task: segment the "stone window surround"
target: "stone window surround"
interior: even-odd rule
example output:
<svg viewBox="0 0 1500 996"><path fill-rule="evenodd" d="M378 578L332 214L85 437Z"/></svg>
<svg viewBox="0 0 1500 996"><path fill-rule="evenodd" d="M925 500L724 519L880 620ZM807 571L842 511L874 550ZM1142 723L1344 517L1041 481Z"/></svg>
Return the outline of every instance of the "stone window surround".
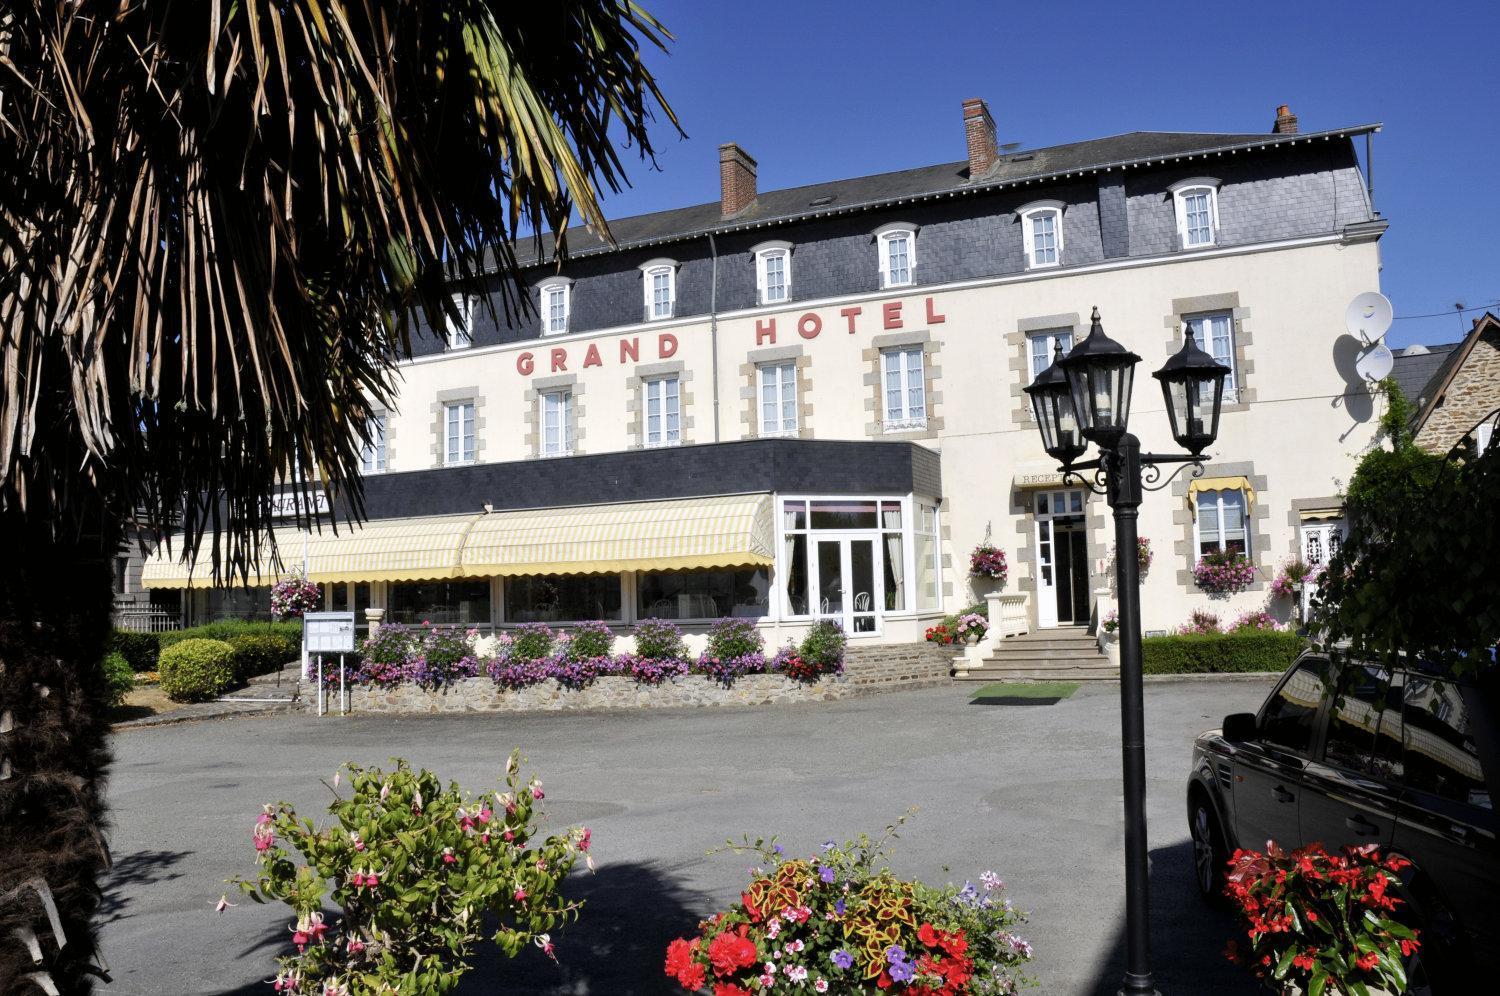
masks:
<svg viewBox="0 0 1500 996"><path fill-rule="evenodd" d="M524 410L523 418L526 429L523 439L523 445L531 458L542 458L542 395L566 389L572 394L568 426L572 446L569 455L578 455L584 452L582 441L584 437L583 418L585 409L581 399L585 390L575 374L560 374L552 376L533 378L523 395Z"/></svg>
<svg viewBox="0 0 1500 996"><path fill-rule="evenodd" d="M1266 477L1255 473L1253 462L1214 463L1205 465L1203 477L1246 477L1257 495L1253 509L1248 511L1246 527L1252 563L1256 569L1256 579L1247 590L1260 591L1265 589L1273 560L1268 530L1270 511L1266 496L1268 485ZM1179 586L1189 591L1196 591L1192 568L1197 559L1196 525L1192 509L1187 498L1189 477L1181 476L1170 486L1174 502L1172 521L1177 531L1173 546L1174 561L1178 564L1177 579Z"/></svg>
<svg viewBox="0 0 1500 996"><path fill-rule="evenodd" d="M915 330L874 336L861 354L868 366L863 382L872 392L865 399L864 407L870 419L865 426L866 435L873 438L898 440L936 438L944 428L945 420L939 413L943 400L942 393L934 388L941 375L939 356L943 342L932 338L929 330ZM923 352L923 382L927 416L925 427L887 432L884 428L884 382L883 353L888 350L921 345Z"/></svg>
<svg viewBox="0 0 1500 996"><path fill-rule="evenodd" d="M637 365L626 381L627 389L626 409L628 420L627 434L635 448L646 448L644 390L647 381L675 375L679 383L679 423L680 435L678 444L657 444L663 446L691 444L695 419L692 413L692 393L689 388L694 373L681 361L666 361L657 363Z"/></svg>
<svg viewBox="0 0 1500 996"><path fill-rule="evenodd" d="M796 368L796 393L798 409L798 428L795 438L813 439L812 424L813 406L810 400L812 384L810 372L811 359L800 345L787 345L750 351L740 369L742 380L741 399L747 403L741 413L741 421L744 429L743 438L762 438L759 414L759 368L763 365L793 361Z"/></svg>
<svg viewBox="0 0 1500 996"><path fill-rule="evenodd" d="M1014 375L1011 380L1010 393L1015 406L1012 413L1013 421L1018 425L1033 425L1030 400L1022 390L1031 383L1030 336L1036 332L1065 328L1071 330L1075 343L1079 340L1082 321L1080 313L1066 313L1023 318L1017 321L1015 330L1006 334L1006 342L1009 347L1011 371Z"/></svg>
<svg viewBox="0 0 1500 996"><path fill-rule="evenodd" d="M384 419L385 428L384 432L385 470L377 470L369 473L386 473L391 471L393 450L392 442L395 435L395 413L389 409L374 405L370 406L368 417L372 419L379 417ZM476 461L479 447L478 431L479 419L478 405L476 401ZM361 467L363 464L363 446L361 446Z"/></svg>
<svg viewBox="0 0 1500 996"><path fill-rule="evenodd" d="M1036 545L1035 496L1038 491L1080 490L1076 487L1059 484L1032 488L1012 488L1011 515L1017 537L1015 544L1016 560L1012 575L1018 592L1029 593L1028 614L1033 628L1039 628L1039 612L1036 565L1038 553ZM1091 613L1097 613L1097 601L1092 595L1111 581L1100 569L1101 563L1108 567L1107 553L1111 539L1106 501L1083 486L1085 533L1089 547L1089 584ZM1020 567L1023 563L1026 569L1023 576ZM1097 624L1098 619L1091 619L1091 626ZM1042 326L1046 328L1063 326Z"/></svg>
<svg viewBox="0 0 1500 996"><path fill-rule="evenodd" d="M448 405L461 402L472 402L475 410L475 453L473 464L482 463L486 446L485 431L487 419L484 410L487 401L477 386L472 386L441 391L437 393L430 409L433 417L431 453L436 467L450 466L446 461L446 409ZM388 428L387 443L387 466L390 467L389 432ZM461 462L454 465L466 465Z"/></svg>
<svg viewBox="0 0 1500 996"><path fill-rule="evenodd" d="M1338 496L1319 497L1294 499L1290 504L1287 517L1289 529L1289 556L1301 556L1301 527L1313 523L1343 519L1343 500ZM1331 514L1334 509L1338 510L1337 514Z"/></svg>
<svg viewBox="0 0 1500 996"><path fill-rule="evenodd" d="M1184 330L1185 319L1207 313L1230 312L1235 352L1235 378L1238 395L1233 403L1226 401L1220 411L1227 412L1246 411L1257 399L1257 390L1253 387L1255 367L1252 351L1253 337L1250 325L1251 310L1240 305L1240 298L1237 291L1210 295L1173 299L1172 313L1164 318L1164 325L1172 331L1166 343L1167 356L1181 350L1185 335ZM1208 352L1208 346L1200 342L1198 346Z"/></svg>

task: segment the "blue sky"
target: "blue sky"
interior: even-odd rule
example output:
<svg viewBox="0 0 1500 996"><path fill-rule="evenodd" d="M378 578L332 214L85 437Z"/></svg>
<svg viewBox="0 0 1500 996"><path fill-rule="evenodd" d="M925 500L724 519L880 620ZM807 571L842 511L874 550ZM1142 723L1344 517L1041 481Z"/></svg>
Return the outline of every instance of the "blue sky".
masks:
<svg viewBox="0 0 1500 996"><path fill-rule="evenodd" d="M1289 103L1306 132L1381 120L1385 130L1374 138L1375 205L1392 224L1383 241L1383 287L1398 316L1442 314L1394 322L1390 345L1454 341L1462 332L1454 303L1481 306L1500 300L1500 61L1493 56L1500 6L1490 2L1303 1L1295 4L1064 2L1032 4L866 0L817 0L765 6L704 0L643 0L677 37L670 56L648 55L690 138L679 141L665 125L657 128L659 173L629 159L632 188L606 199L607 215L618 217L718 199L717 144L736 140L758 159L761 190L958 160L965 156L959 103L972 95L988 99L1001 139L1031 148L1136 130L1269 132L1277 103Z"/></svg>

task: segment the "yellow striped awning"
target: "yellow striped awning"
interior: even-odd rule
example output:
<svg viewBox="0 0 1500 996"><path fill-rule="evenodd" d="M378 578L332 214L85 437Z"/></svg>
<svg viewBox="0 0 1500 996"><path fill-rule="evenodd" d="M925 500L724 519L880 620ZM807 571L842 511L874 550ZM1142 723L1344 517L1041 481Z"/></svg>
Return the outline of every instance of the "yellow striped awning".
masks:
<svg viewBox="0 0 1500 996"><path fill-rule="evenodd" d="M765 565L773 564L775 535L770 494L757 494L368 521L362 526L316 532L290 531L276 534L279 559L268 543L249 571L250 585L268 585L301 569L305 541L310 580L320 583L421 580L508 575L558 574ZM201 543L192 567L183 560L180 536L169 548L164 544L144 563L142 581L145 588L207 588L215 585L208 539Z"/></svg>
<svg viewBox="0 0 1500 996"><path fill-rule="evenodd" d="M183 536L174 534L145 559L142 569L142 586L149 589L178 589L214 587L212 536L203 536L190 562L184 556L185 550ZM283 570L277 570L276 557L268 543L262 547L258 558L247 565L248 587L268 586L280 579L293 564L300 565L301 533L293 533L296 558L294 562L288 547L282 546L280 559ZM228 545L221 536L219 544L220 568L224 576L220 584L239 586L242 582L240 575L227 569Z"/></svg>
<svg viewBox="0 0 1500 996"><path fill-rule="evenodd" d="M1247 512L1253 510L1256 500L1256 493L1247 476L1235 476L1198 478L1189 481L1187 497L1194 517L1197 513L1197 496L1199 492L1228 490L1233 491L1243 491L1246 498Z"/></svg>
<svg viewBox="0 0 1500 996"><path fill-rule="evenodd" d="M771 565L774 560L775 533L770 494L755 494L566 508L499 512L482 516L474 525L462 551L462 573L470 576L555 574Z"/></svg>

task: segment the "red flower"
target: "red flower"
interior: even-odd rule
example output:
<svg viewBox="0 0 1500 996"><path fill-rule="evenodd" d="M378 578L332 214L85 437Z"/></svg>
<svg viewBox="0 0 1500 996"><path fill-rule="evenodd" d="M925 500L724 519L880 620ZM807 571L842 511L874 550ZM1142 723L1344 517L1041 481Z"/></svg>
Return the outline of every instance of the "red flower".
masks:
<svg viewBox="0 0 1500 996"><path fill-rule="evenodd" d="M919 928L918 933L918 937L921 942L928 947L937 947L939 942L938 933L930 923L923 923Z"/></svg>
<svg viewBox="0 0 1500 996"><path fill-rule="evenodd" d="M1374 968L1378 964L1379 958L1377 952L1369 952L1356 960L1355 964L1357 968L1363 971L1368 971Z"/></svg>
<svg viewBox="0 0 1500 996"><path fill-rule="evenodd" d="M1314 967L1314 957L1317 952L1316 948L1310 948L1294 957L1293 961L1293 965L1298 968L1309 971Z"/></svg>
<svg viewBox="0 0 1500 996"><path fill-rule="evenodd" d="M708 946L708 954L715 975L721 976L731 975L737 970L755 963L757 959L757 946L744 935L747 927L741 926L739 934L727 931L715 936Z"/></svg>
<svg viewBox="0 0 1500 996"><path fill-rule="evenodd" d="M750 990L731 983L719 982L715 984L713 991L713 996L752 996Z"/></svg>
<svg viewBox="0 0 1500 996"><path fill-rule="evenodd" d="M694 938L692 942L679 938L672 941L668 946L665 965L665 974L676 979L686 990L695 991L702 988L705 978L705 970L693 960L700 943L701 938Z"/></svg>
<svg viewBox="0 0 1500 996"><path fill-rule="evenodd" d="M749 893L747 892L741 894L741 902L751 923L759 923L762 919L762 913L756 906Z"/></svg>
<svg viewBox="0 0 1500 996"><path fill-rule="evenodd" d="M676 978L683 988L691 992L696 992L702 988L706 981L706 971L702 965L695 962L684 968Z"/></svg>

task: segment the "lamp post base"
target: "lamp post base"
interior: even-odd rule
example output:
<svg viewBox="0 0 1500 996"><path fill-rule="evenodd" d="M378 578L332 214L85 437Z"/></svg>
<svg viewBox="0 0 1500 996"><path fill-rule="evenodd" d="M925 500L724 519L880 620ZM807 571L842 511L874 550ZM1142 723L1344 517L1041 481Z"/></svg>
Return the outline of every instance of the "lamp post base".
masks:
<svg viewBox="0 0 1500 996"><path fill-rule="evenodd" d="M1128 973L1123 987L1118 992L1118 996L1161 996L1160 992L1155 987L1150 977L1140 978L1132 978Z"/></svg>

